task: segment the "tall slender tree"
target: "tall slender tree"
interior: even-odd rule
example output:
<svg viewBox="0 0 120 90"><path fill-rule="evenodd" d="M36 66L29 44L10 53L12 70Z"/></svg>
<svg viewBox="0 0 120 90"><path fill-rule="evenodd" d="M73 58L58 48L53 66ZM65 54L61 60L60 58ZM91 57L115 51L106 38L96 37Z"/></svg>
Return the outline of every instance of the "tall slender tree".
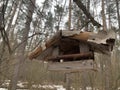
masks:
<svg viewBox="0 0 120 90"><path fill-rule="evenodd" d="M118 20L119 30L120 28L120 12L119 9L120 11L119 7L119 3L120 1L119 0L115 0L116 2L117 14ZM120 30L119 33L120 35Z"/></svg>
<svg viewBox="0 0 120 90"><path fill-rule="evenodd" d="M25 56L24 56L27 43L28 33L29 35L31 20L32 22L32 17L34 10L35 0L30 0L28 3L27 17L28 15L27 19L26 17L25 28L23 30L23 35L21 40L23 43L19 46L18 50L17 63L15 66L14 73L13 71L13 76L11 81L9 90L16 90L17 86L17 81L19 80L19 76L20 68L21 68L23 63L24 63ZM25 39L26 41L24 41Z"/></svg>
<svg viewBox="0 0 120 90"><path fill-rule="evenodd" d="M89 25L88 24L89 20L86 16L86 23L85 30L88 31L88 27ZM90 11L90 0L87 0L87 6L86 6L88 11Z"/></svg>
<svg viewBox="0 0 120 90"><path fill-rule="evenodd" d="M72 2L73 1L69 0L69 24L68 22L69 26L69 29L68 30L72 29L71 28L71 12L72 8L71 10L72 6Z"/></svg>
<svg viewBox="0 0 120 90"><path fill-rule="evenodd" d="M107 30L106 20L105 11L105 0L102 0L102 13L101 11L102 15L102 19L103 25L103 30Z"/></svg>

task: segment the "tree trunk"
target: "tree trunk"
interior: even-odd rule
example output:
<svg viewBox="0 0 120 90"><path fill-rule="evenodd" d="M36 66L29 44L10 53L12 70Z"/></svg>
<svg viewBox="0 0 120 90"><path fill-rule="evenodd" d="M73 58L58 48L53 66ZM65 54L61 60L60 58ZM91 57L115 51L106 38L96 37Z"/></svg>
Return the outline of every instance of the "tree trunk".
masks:
<svg viewBox="0 0 120 90"><path fill-rule="evenodd" d="M88 31L88 26L89 22L88 24L89 20L86 16L86 20L85 23L86 21L85 31ZM90 11L90 0L87 0L87 10Z"/></svg>
<svg viewBox="0 0 120 90"><path fill-rule="evenodd" d="M71 28L71 9L72 5L71 4L71 0L69 0L69 31Z"/></svg>
<svg viewBox="0 0 120 90"><path fill-rule="evenodd" d="M61 12L63 13L59 16L57 17L59 17L58 26L57 30L59 31L60 29L60 25L63 15L64 12ZM66 3L66 0L65 2L63 7L65 7Z"/></svg>
<svg viewBox="0 0 120 90"><path fill-rule="evenodd" d="M107 30L106 20L105 11L105 0L102 0L102 18L103 26L103 30Z"/></svg>
<svg viewBox="0 0 120 90"><path fill-rule="evenodd" d="M84 5L81 1L82 0L73 0L77 5L83 12L87 17L89 20L90 18L90 20L94 26L97 26L98 28L102 26L102 25L95 20L94 19L90 13L88 11Z"/></svg>
<svg viewBox="0 0 120 90"><path fill-rule="evenodd" d="M119 0L116 0L116 4L117 12L118 22L119 28L120 30L120 18L119 5ZM120 36L120 32L119 30L119 34Z"/></svg>
<svg viewBox="0 0 120 90"><path fill-rule="evenodd" d="M27 17L24 30L23 32L22 41L23 43L19 46L18 51L18 57L17 55L18 60L15 62L17 62L15 66L14 73L13 71L13 75L10 85L9 90L16 90L17 84L18 79L19 81L19 77L20 67L21 69L23 62L24 64L25 55L24 57L25 50L27 43L27 40L26 40L28 36L30 28L30 24L32 20L32 16L34 11L34 5L32 4L35 4L35 0L30 0L33 2L29 2L29 4L27 14L29 17ZM24 41L25 39L26 41Z"/></svg>
<svg viewBox="0 0 120 90"><path fill-rule="evenodd" d="M104 66L105 74L104 72L105 77L105 81L104 82L105 86L104 89L107 90L112 90L112 82L111 84L112 78L112 72L111 67L112 69L111 61L111 57L107 56L108 55L103 55L103 58L102 59L104 60L104 64L105 68ZM105 11L105 0L102 0L102 16L103 26L103 30L107 30L106 20ZM110 49L109 52L111 51Z"/></svg>
<svg viewBox="0 0 120 90"><path fill-rule="evenodd" d="M111 17L110 4L111 2L110 1L106 1L107 6L108 10L108 29L111 29Z"/></svg>
<svg viewBox="0 0 120 90"><path fill-rule="evenodd" d="M6 29L7 33L8 33L8 35L10 30L12 32L10 28L11 28L13 20L14 17L17 11L17 8L20 6L21 0L18 0L14 3L17 3L11 8L13 9L10 14L10 18L9 16L10 19L8 21L8 25Z"/></svg>

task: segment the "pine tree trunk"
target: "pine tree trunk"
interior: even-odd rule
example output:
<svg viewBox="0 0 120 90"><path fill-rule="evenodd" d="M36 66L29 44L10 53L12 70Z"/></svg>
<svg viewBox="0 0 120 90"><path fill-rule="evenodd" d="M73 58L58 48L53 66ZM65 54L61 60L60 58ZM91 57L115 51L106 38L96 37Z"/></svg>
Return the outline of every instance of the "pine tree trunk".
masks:
<svg viewBox="0 0 120 90"><path fill-rule="evenodd" d="M71 6L72 8L71 4L71 0L69 0L69 31L71 28Z"/></svg>
<svg viewBox="0 0 120 90"><path fill-rule="evenodd" d="M119 28L120 30L120 18L119 5L119 0L116 0L116 4L117 12L118 22ZM120 32L119 30L119 34L120 36Z"/></svg>
<svg viewBox="0 0 120 90"><path fill-rule="evenodd" d="M106 1L107 6L108 10L108 28L111 29L111 14L110 7L109 7L111 2L110 1Z"/></svg>
<svg viewBox="0 0 120 90"><path fill-rule="evenodd" d="M32 20L32 16L34 11L34 5L32 4L35 4L35 0L30 0L33 2L29 2L29 4L27 14L29 17L27 17L24 30L23 29L23 33L22 40L23 44L19 46L18 51L17 62L16 60L17 64L15 66L14 73L13 71L13 75L10 85L9 90L16 90L17 86L17 81L19 80L19 76L20 68L21 68L23 63L24 63L25 58L24 54L25 52L25 48L27 44L27 38L29 33L30 28L30 24ZM25 39L26 41L24 41Z"/></svg>
<svg viewBox="0 0 120 90"><path fill-rule="evenodd" d="M21 1L22 0L18 0L14 3L16 3L13 7L13 9L10 14L10 18L9 16L10 19L8 21L8 25L6 29L6 30L9 35L9 31L11 31L11 28L10 30L13 20L13 19L17 11L17 7L20 5Z"/></svg>
<svg viewBox="0 0 120 90"><path fill-rule="evenodd" d="M105 11L105 0L102 0L102 16L103 26L103 30L107 30L106 20Z"/></svg>
<svg viewBox="0 0 120 90"><path fill-rule="evenodd" d="M85 31L88 31L88 25L90 23L87 23L89 20L86 16L86 21L85 21L87 24L85 27ZM90 0L87 0L87 10L90 11Z"/></svg>
<svg viewBox="0 0 120 90"><path fill-rule="evenodd" d="M107 90L112 90L112 70L111 59L111 55L109 56L103 54L103 58L102 58L104 61L104 68L105 72L104 75L105 79L104 82L105 86L104 89ZM107 30L106 20L105 11L105 0L102 0L102 14L103 26L103 30ZM109 52L111 51L110 49Z"/></svg>

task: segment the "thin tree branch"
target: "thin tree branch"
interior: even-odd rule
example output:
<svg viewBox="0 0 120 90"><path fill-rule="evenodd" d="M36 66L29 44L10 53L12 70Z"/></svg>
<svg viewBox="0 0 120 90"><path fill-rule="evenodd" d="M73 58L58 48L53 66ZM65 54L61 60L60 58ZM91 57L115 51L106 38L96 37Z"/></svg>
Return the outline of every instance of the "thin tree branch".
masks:
<svg viewBox="0 0 120 90"><path fill-rule="evenodd" d="M15 47L12 51L12 53L20 46L26 41L30 38L34 37L35 35L39 35L44 33L36 33L30 36L26 39L22 40L24 41L22 42Z"/></svg>
<svg viewBox="0 0 120 90"><path fill-rule="evenodd" d="M102 26L102 25L95 20L94 19L90 13L88 11L84 5L81 1L82 0L73 0L77 5L83 12L87 17L89 20L90 18L90 20L94 26L97 26L98 28Z"/></svg>

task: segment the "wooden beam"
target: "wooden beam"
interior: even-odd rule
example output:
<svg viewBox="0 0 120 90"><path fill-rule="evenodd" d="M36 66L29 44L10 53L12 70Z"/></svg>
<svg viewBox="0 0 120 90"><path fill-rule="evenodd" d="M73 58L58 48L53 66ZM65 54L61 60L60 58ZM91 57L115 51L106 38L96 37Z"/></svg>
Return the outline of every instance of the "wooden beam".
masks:
<svg viewBox="0 0 120 90"><path fill-rule="evenodd" d="M62 55L50 57L47 58L48 61L59 62L62 58L64 61L68 61L79 60L84 59L82 60L87 59L93 59L94 57L93 53L92 52L88 52L86 53L82 53L76 54Z"/></svg>
<svg viewBox="0 0 120 90"><path fill-rule="evenodd" d="M94 61L92 59L88 59L90 60L80 61L66 62L58 63L60 62L53 62L48 64L48 70L53 71L63 71L68 72L66 71L71 72L75 72L87 70L94 70L95 69L94 66Z"/></svg>
<svg viewBox="0 0 120 90"><path fill-rule="evenodd" d="M41 46L37 47L33 52L31 52L28 56L31 61L32 59L38 57L42 52L43 51Z"/></svg>

